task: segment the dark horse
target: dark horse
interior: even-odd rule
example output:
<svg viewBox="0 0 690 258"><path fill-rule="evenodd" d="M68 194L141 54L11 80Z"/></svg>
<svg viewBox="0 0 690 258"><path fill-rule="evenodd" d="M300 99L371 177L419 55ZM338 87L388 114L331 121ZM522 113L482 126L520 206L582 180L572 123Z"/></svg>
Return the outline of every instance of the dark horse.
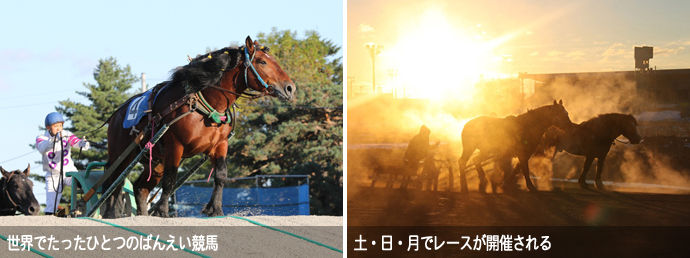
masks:
<svg viewBox="0 0 690 258"><path fill-rule="evenodd" d="M239 96L248 88L284 100L294 99L295 86L292 81L268 52L268 48L260 46L248 36L244 46L237 48L224 48L196 58L187 65L176 69L169 84L161 90L153 106L152 115L168 112L171 106L179 106L167 114L163 114L158 124L168 123L191 110L193 105L186 105L177 101L201 92L207 104L222 115L224 111L228 120L234 119L230 109ZM162 180L162 194L159 207L155 212L160 216L168 217L168 200L176 183L178 167L182 158L202 153L210 157L214 170L214 189L209 202L201 212L210 216L222 216L222 191L227 175L226 156L228 148L228 139L232 129L232 123L218 122L218 113L215 118L200 113L199 109L203 103L198 101L195 111L174 122L152 151L155 158L162 160L162 169L155 169L150 173L149 162L141 162L145 170L134 184L138 215L147 215L147 198L151 190ZM130 129L123 129L122 125L126 115L126 103L113 114L108 131L108 146L109 162L113 163L135 138L136 134L130 135ZM106 209L104 217L114 218L120 216L118 212L123 210L124 204L120 195L121 185L105 203ZM106 183L111 184L136 155L134 150L121 164ZM135 128L141 131L149 122L143 119ZM149 141L151 135L146 135L140 146Z"/></svg>
<svg viewBox="0 0 690 258"><path fill-rule="evenodd" d="M16 211L20 211L23 215L38 215L40 211L40 206L32 191L33 183L28 177L30 170L30 166L26 166L28 167L22 172L19 170L8 172L1 167L0 170L2 177L0 180L0 216L16 215Z"/></svg>
<svg viewBox="0 0 690 258"><path fill-rule="evenodd" d="M581 188L588 188L585 179L587 172L596 157L598 161L595 182L597 188L604 189L604 186L601 180L601 175L603 171L605 159L615 139L621 135L625 137L633 144L637 144L641 142L641 136L637 128L637 121L632 115L626 114L611 113L597 116L579 124L573 124L573 130L570 132L565 132L558 130L550 129L546 131L542 139L543 148L556 146L554 157L557 152L564 150L572 154L586 157L583 169L578 181Z"/></svg>
<svg viewBox="0 0 690 258"><path fill-rule="evenodd" d="M486 176L481 164L485 160L491 156L501 164L501 168L507 175L510 170L510 162L503 162L517 156L519 160L517 168L522 171L525 178L527 188L531 191L537 191L529 177L528 160L536 149L545 130L553 125L561 127L570 126L571 122L567 113L561 101L557 103L555 99L553 104L534 109L518 116L509 116L505 118L478 117L469 121L464 127L461 135L463 148L462 156L459 160L459 166L462 192L468 192L465 169L466 164L475 150L479 150L478 154L473 160L480 181L479 192L485 192L487 181ZM505 179L511 178L506 175Z"/></svg>

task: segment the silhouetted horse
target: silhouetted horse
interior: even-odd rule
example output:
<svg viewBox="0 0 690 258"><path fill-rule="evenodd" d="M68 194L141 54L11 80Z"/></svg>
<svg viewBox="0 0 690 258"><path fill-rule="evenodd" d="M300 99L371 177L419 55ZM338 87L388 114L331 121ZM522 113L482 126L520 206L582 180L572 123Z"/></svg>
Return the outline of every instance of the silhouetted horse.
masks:
<svg viewBox="0 0 690 258"><path fill-rule="evenodd" d="M172 80L160 90L151 112L159 120L156 125L168 123L179 117L184 116L172 125L152 151L154 157L162 160L162 171L154 169L151 176L148 162L141 161L145 170L134 184L138 215L147 215L147 198L151 190L162 179L162 194L157 214L164 217L168 217L168 200L173 191L181 158L203 153L210 157L214 170L214 189L209 202L201 212L210 216L222 216L222 189L227 176L226 156L228 148L228 140L233 125L230 120L235 119L230 109L235 101L247 88L285 100L292 100L296 89L293 82L268 52L268 48L259 46L257 42L247 36L245 46L237 48L224 48L196 58L187 65L176 69L172 75ZM130 136L130 129L122 129L128 107L126 102L113 115L109 121L108 138L109 163L113 163L136 137L136 133ZM124 205L120 196L121 185L106 202L104 217L119 217ZM136 156L140 148L136 149L121 164L103 187L108 187ZM143 118L135 128L140 131L150 122ZM140 143L141 148L151 138L150 134ZM209 114L202 114L201 108L207 110ZM162 118L157 115L162 113Z"/></svg>
<svg viewBox="0 0 690 258"><path fill-rule="evenodd" d="M379 178L383 174L389 174L388 180L385 187L387 188L391 188L400 175L401 179L401 183L400 188L402 189L406 188L410 181L412 176L417 176L417 171L412 171L407 164L399 163L394 164L378 164L374 166L372 174L369 178L372 179L371 187L374 187Z"/></svg>
<svg viewBox="0 0 690 258"><path fill-rule="evenodd" d="M517 168L522 171L525 178L527 188L531 191L537 191L529 177L528 160L536 149L545 130L551 126L568 127L572 124L561 100L558 104L555 100L553 104L534 109L518 116L509 116L505 118L478 117L469 121L463 128L462 137L463 152L459 161L459 166L462 192L468 192L465 169L466 164L475 150L479 150L478 154L473 160L480 181L479 192L485 192L487 181L485 173L480 164L491 155L501 165L501 169L505 172L510 171L510 162L506 162L516 156L519 160ZM506 175L505 180L511 177Z"/></svg>
<svg viewBox="0 0 690 258"><path fill-rule="evenodd" d="M22 214L29 215L38 215L40 211L40 206L32 191L33 183L28 177L30 170L30 166L26 166L28 167L22 172L19 170L8 172L1 167L0 170L2 177L0 180L0 216L16 215L16 211L20 211Z"/></svg>
<svg viewBox="0 0 690 258"><path fill-rule="evenodd" d="M556 146L556 150L553 154L564 150L569 153L580 156L585 156L586 158L583 169L578 181L581 188L588 188L585 179L587 173L594 159L598 158L597 171L595 179L596 187L600 189L604 188L601 178L606 157L614 141L618 136L622 135L628 139L632 144L637 144L641 142L641 136L637 128L637 122L633 115L613 113L599 115L580 124L573 124L573 129L570 133L552 129L546 131L542 140L542 147Z"/></svg>
<svg viewBox="0 0 690 258"><path fill-rule="evenodd" d="M391 164L383 164L379 163L374 166L372 174L369 178L372 179L371 187L374 187L381 174L389 174L388 180L386 184L386 188L392 188L395 181L400 175L401 179L400 189L406 189L410 182L419 183L422 189L425 180L430 180L428 189L430 188L433 180L437 188L438 182L439 169L436 164L435 156L436 156L440 142L437 142L432 149L427 151L427 155L423 162L422 169L422 175L418 174L419 166L413 166L407 162Z"/></svg>

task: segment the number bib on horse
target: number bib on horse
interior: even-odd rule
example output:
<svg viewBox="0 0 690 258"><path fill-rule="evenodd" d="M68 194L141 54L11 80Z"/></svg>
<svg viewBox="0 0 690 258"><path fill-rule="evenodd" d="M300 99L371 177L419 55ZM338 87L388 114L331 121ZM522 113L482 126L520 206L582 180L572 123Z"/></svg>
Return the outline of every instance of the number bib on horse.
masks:
<svg viewBox="0 0 690 258"><path fill-rule="evenodd" d="M123 123L123 128L130 128L138 124L147 109L148 103L148 99L151 93L150 89L144 93L140 96L132 100L129 105L127 110L126 117Z"/></svg>

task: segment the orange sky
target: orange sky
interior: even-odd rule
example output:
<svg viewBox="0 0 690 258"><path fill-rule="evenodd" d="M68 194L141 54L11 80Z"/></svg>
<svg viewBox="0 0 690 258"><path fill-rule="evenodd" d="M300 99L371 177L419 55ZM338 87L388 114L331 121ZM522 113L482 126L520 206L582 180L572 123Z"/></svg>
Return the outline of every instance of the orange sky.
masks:
<svg viewBox="0 0 690 258"><path fill-rule="evenodd" d="M477 81L481 75L485 78L516 75L520 72L539 73L584 72L634 70L633 46L654 46L654 58L649 62L660 69L690 68L690 40L690 18L680 10L690 10L690 3L664 4L651 5L649 1L628 1L599 3L602 1L523 1L519 4L513 1L373 1L352 0L347 2L347 76L355 79L353 92L371 92L372 62L365 44L372 42L384 46L383 51L377 58L376 72L377 86L384 86L383 91L391 91L391 85L404 86L409 94L425 97L433 92L455 95L460 98L469 95L468 90L449 85L470 84ZM397 84L389 75L390 68L399 70Z"/></svg>

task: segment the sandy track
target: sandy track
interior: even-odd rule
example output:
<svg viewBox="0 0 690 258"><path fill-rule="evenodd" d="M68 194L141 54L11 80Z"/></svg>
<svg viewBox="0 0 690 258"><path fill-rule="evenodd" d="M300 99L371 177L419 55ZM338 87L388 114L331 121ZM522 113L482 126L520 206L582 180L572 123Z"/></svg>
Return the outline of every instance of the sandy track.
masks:
<svg viewBox="0 0 690 258"><path fill-rule="evenodd" d="M493 194L424 191L361 187L350 187L348 193L348 257L378 257L382 256L413 257L433 256L442 257L686 257L690 249L687 243L690 239L690 194L630 193L569 188L531 193L523 191ZM541 240L543 236L548 236L552 247L549 251L509 252L472 251L461 248L465 242L464 236L474 239L485 235L521 237L534 236ZM433 237L439 241L460 241L459 245L446 245L437 251L426 251L420 243L421 251L407 251L409 239L411 235ZM383 235L392 236L393 251L382 252ZM365 252L352 252L360 244L354 241L361 238L368 240L363 246L369 250Z"/></svg>
<svg viewBox="0 0 690 258"><path fill-rule="evenodd" d="M361 187L348 191L348 226L527 226L585 226L589 225L608 226L690 226L690 194L681 194L628 193L570 188L534 193L519 191L513 193L485 194L474 192L463 194L456 192L437 192Z"/></svg>
<svg viewBox="0 0 690 258"><path fill-rule="evenodd" d="M145 217L141 216L104 221L132 229L145 234L151 234L167 241L173 236L176 245L181 241L189 248L194 245L190 242L194 236L217 235L218 251L207 250L198 252L213 257L227 257L231 256L256 257L342 257L341 253L287 234L254 224L244 220L230 217L204 219L194 218L171 218ZM122 242L113 240L118 237L126 239L133 238L137 239L146 238L124 229L85 219L67 218L60 218L48 216L16 216L12 217L0 217L0 234L6 237L13 235L52 236L61 241L65 241L60 250L47 250L46 242L42 243L43 250L33 248L55 257L123 257L135 255L141 258L143 253L148 257L199 257L191 253L169 249L161 251L141 250L132 250L126 246L118 250ZM245 218L342 250L343 230L343 217L325 216L286 216L282 217L264 216L254 216ZM74 243L77 236L83 238L95 236L94 242L90 242L93 247L96 239L100 242L93 251L85 250L81 251L65 250L68 241ZM3 257L39 257L38 255L24 251L10 251L8 242L0 240L0 252ZM104 241L104 237L110 240L104 246L112 249L106 251L100 250ZM81 246L89 247L85 241ZM38 245L37 239L33 244Z"/></svg>

